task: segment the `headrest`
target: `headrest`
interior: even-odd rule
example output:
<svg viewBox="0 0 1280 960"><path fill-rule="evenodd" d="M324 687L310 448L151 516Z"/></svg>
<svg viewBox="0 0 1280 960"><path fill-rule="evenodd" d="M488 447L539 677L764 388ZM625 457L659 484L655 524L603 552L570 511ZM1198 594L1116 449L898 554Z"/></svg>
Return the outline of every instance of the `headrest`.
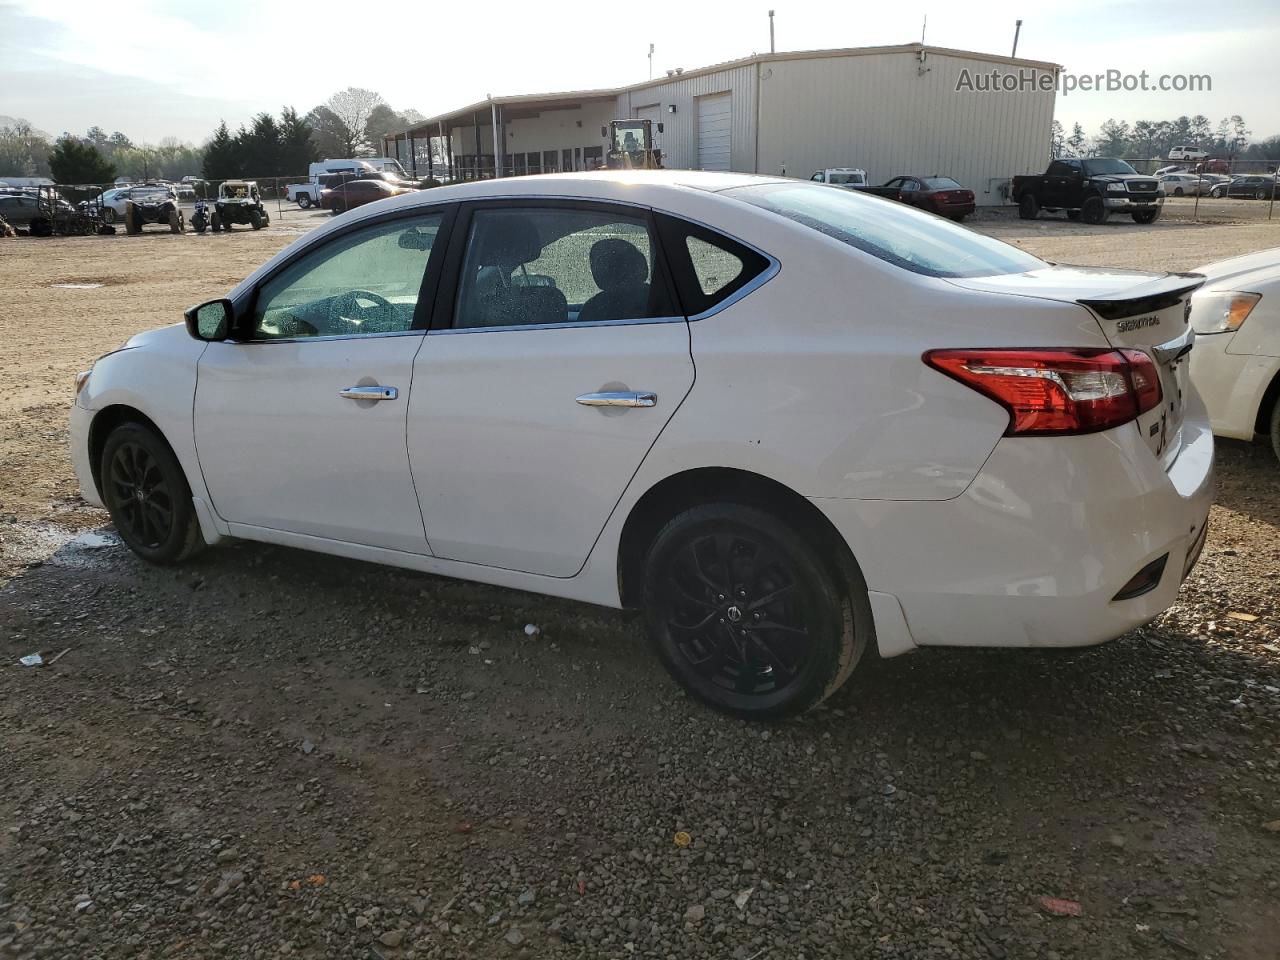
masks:
<svg viewBox="0 0 1280 960"><path fill-rule="evenodd" d="M478 266L496 266L509 268L536 260L540 256L542 247L536 227L526 218L519 215L490 215L485 230L481 232L474 255Z"/></svg>
<svg viewBox="0 0 1280 960"><path fill-rule="evenodd" d="M590 250L590 263L593 277L600 290L608 290L645 283L648 278L648 264L643 254L632 244L622 239L608 238L596 242Z"/></svg>

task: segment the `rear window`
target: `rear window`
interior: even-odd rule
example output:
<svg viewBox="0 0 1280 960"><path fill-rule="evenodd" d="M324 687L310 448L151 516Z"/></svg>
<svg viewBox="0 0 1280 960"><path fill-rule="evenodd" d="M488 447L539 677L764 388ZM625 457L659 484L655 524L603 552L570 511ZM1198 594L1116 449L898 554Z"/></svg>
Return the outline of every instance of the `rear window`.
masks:
<svg viewBox="0 0 1280 960"><path fill-rule="evenodd" d="M942 190L963 189L962 185L950 178L944 177L931 177L924 180L925 185L930 189L937 190Z"/></svg>
<svg viewBox="0 0 1280 960"><path fill-rule="evenodd" d="M1010 245L906 206L893 205L857 192L833 191L804 183L743 186L722 191L722 195L732 197L780 215L913 273L946 278L977 277L1026 272L1046 266L1041 260Z"/></svg>

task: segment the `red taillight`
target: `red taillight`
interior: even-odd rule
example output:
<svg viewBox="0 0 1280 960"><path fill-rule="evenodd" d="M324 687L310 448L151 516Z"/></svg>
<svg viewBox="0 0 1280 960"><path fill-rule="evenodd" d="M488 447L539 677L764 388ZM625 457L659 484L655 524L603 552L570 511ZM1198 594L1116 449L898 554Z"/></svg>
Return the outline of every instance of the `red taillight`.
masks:
<svg viewBox="0 0 1280 960"><path fill-rule="evenodd" d="M1162 402L1159 374L1152 359L1141 350L1063 349L956 349L928 351L924 362L998 402L1010 412L1010 423L1005 435L1083 434L1105 430L1127 422Z"/></svg>

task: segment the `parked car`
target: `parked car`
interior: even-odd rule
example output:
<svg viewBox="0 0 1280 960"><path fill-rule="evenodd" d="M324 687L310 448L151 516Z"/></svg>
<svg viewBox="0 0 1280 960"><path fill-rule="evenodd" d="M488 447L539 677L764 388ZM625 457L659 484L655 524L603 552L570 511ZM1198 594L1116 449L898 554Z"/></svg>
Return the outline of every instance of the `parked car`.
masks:
<svg viewBox="0 0 1280 960"><path fill-rule="evenodd" d="M1201 189L1202 179L1195 174L1175 173L1160 177L1161 188L1167 196L1191 196L1198 195Z"/></svg>
<svg viewBox="0 0 1280 960"><path fill-rule="evenodd" d="M879 186L871 186L859 188L864 192L899 201L949 218L959 222L975 210L975 195L952 178L944 177L898 176Z"/></svg>
<svg viewBox="0 0 1280 960"><path fill-rule="evenodd" d="M1153 176L1158 177L1162 177L1169 174L1180 173L1188 173L1189 171L1186 164L1171 164L1155 170Z"/></svg>
<svg viewBox="0 0 1280 960"><path fill-rule="evenodd" d="M1270 200L1275 195L1277 183L1275 176L1247 175L1236 177L1226 184L1213 188L1219 192L1213 195L1234 198L1264 200Z"/></svg>
<svg viewBox="0 0 1280 960"><path fill-rule="evenodd" d="M1186 376L1185 302L1200 277L1057 265L901 204L797 180L674 170L482 181L419 192L353 212L299 238L230 292L186 312L186 325L142 332L79 378L70 422L71 456L86 499L107 507L124 542L144 560L172 564L229 535L613 606L640 607L659 657L694 696L742 717L782 716L810 708L842 685L868 650L890 657L924 645L1074 647L1112 639L1167 609L1200 551L1212 493L1212 437L1202 404Z"/></svg>
<svg viewBox="0 0 1280 960"><path fill-rule="evenodd" d="M1173 146L1169 151L1168 156L1168 160L1182 160L1195 161L1207 159L1209 155L1206 151L1196 147L1195 146Z"/></svg>
<svg viewBox="0 0 1280 960"><path fill-rule="evenodd" d="M37 192L26 191L0 194L0 215L14 230L25 229L32 236L51 236L57 223L67 221L78 213L76 208L65 200L49 196L53 188L49 188L43 197ZM51 204L57 207L51 220Z"/></svg>
<svg viewBox="0 0 1280 960"><path fill-rule="evenodd" d="M815 172L810 178L811 181L849 188L864 186L867 182L866 172L859 168L829 168Z"/></svg>
<svg viewBox="0 0 1280 960"><path fill-rule="evenodd" d="M413 192L413 188L406 186L398 186L383 179L361 179L346 181L320 191L320 205L324 208L330 210L336 215L374 201Z"/></svg>
<svg viewBox="0 0 1280 960"><path fill-rule="evenodd" d="M99 214L104 222L110 224L123 220L125 213L131 187L126 186L107 189L97 196L86 201L82 201L79 206L87 212Z"/></svg>
<svg viewBox="0 0 1280 960"><path fill-rule="evenodd" d="M1268 439L1280 459L1280 247L1201 266L1195 271L1207 277L1205 285L1192 296L1190 322L1197 336L1190 367L1192 380L1205 401L1212 427L1216 435L1244 440Z"/></svg>
<svg viewBox="0 0 1280 960"><path fill-rule="evenodd" d="M1012 180L1012 197L1023 219L1036 219L1041 211L1065 210L1070 219L1080 219L1089 224L1103 224L1112 212L1128 212L1136 223L1150 224L1158 217L1165 198L1157 178L1140 175L1125 161L1112 158L1071 158L1052 161L1043 176L1015 176Z"/></svg>

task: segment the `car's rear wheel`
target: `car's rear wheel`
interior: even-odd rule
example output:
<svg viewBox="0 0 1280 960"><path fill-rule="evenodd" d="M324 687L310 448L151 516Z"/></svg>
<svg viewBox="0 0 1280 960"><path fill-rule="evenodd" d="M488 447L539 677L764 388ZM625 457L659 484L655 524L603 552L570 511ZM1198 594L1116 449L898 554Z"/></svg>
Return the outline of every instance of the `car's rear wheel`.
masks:
<svg viewBox="0 0 1280 960"><path fill-rule="evenodd" d="M1039 216L1040 207L1038 202L1034 195L1027 193L1020 199L1018 208L1020 218L1028 220L1034 220Z"/></svg>
<svg viewBox="0 0 1280 960"><path fill-rule="evenodd" d="M180 211L174 210L169 213L167 220L170 227L171 233L182 233L184 229L184 221Z"/></svg>
<svg viewBox="0 0 1280 960"><path fill-rule="evenodd" d="M205 547L192 501L190 490L180 465L165 441L151 428L139 423L125 423L115 428L104 443L100 465L100 484L103 500L122 539L137 555L150 562L160 564L180 563Z"/></svg>
<svg viewBox="0 0 1280 960"><path fill-rule="evenodd" d="M1174 196L1178 197L1182 197L1184 195L1184 191L1182 187L1177 187L1174 191Z"/></svg>
<svg viewBox="0 0 1280 960"><path fill-rule="evenodd" d="M263 225L262 215L258 210L254 209L250 211L250 224L253 230L260 230Z"/></svg>
<svg viewBox="0 0 1280 960"><path fill-rule="evenodd" d="M108 206L103 208L102 213L102 219L105 224L114 224L117 219L117 214L114 208Z"/></svg>
<svg viewBox="0 0 1280 960"><path fill-rule="evenodd" d="M1219 199L1224 196L1224 191L1220 188L1211 188L1210 194L1211 198Z"/></svg>
<svg viewBox="0 0 1280 960"><path fill-rule="evenodd" d="M1260 189L1255 192L1255 199L1261 201L1267 198L1266 190Z"/></svg>
<svg viewBox="0 0 1280 960"><path fill-rule="evenodd" d="M1082 207L1082 218L1084 222L1093 225L1099 225L1105 223L1108 217L1108 211L1102 198L1095 196L1086 199Z"/></svg>
<svg viewBox="0 0 1280 960"><path fill-rule="evenodd" d="M792 716L814 707L841 686L861 656L872 628L865 588L842 586L824 558L796 531L771 514L748 506L724 503L694 507L673 518L656 537L645 560L644 606L650 638L667 669L690 693L717 709L745 718L765 719Z"/></svg>
<svg viewBox="0 0 1280 960"><path fill-rule="evenodd" d="M305 210L310 208L312 206L312 202L310 196L306 194L302 194L297 198L297 202L300 208Z"/></svg>

